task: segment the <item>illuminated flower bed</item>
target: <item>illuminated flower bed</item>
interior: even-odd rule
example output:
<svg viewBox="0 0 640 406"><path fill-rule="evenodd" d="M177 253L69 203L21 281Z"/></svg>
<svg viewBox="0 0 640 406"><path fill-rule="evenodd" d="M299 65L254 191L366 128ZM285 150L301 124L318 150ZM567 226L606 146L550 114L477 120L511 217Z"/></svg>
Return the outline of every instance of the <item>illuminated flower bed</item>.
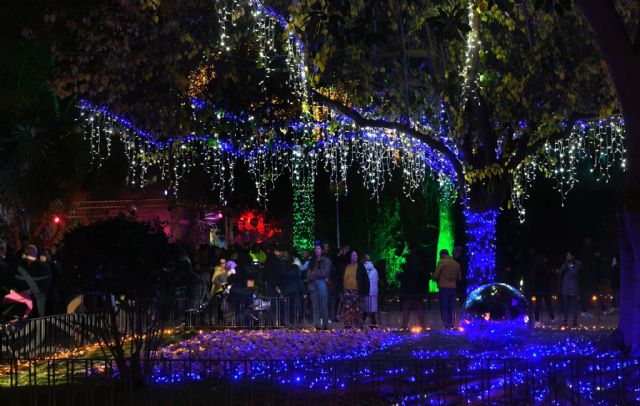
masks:
<svg viewBox="0 0 640 406"><path fill-rule="evenodd" d="M555 402L570 399L592 404L615 404L620 398L621 383L625 381L626 399L640 399L640 387L637 376L640 369L639 360L619 358L619 354L597 352L597 342L606 332L592 333L536 332L528 342L490 350L469 345L460 332L431 332L415 335L381 331L336 330L327 332L289 331L226 331L202 333L180 343L167 346L160 351L160 359L153 367L153 381L162 385L186 381L197 382L232 382L225 390L241 392L249 387L259 392L262 385L276 384L281 390L307 397L310 393L333 394L354 391L393 403L423 404L433 401L439 404L480 403L495 399L499 402L508 395L509 402L523 403Z"/></svg>
<svg viewBox="0 0 640 406"><path fill-rule="evenodd" d="M369 355L374 351L383 349L400 341L400 337L391 332L382 330L351 330L314 331L304 330L237 330L202 332L192 338L161 348L157 353L158 358L171 359L259 360L350 359Z"/></svg>

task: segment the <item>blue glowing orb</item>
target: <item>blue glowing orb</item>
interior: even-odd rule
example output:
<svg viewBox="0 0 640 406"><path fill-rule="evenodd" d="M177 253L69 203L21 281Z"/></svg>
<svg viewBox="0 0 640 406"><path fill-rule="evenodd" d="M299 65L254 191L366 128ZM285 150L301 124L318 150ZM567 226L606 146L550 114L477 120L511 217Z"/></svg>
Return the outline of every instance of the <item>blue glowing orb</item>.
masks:
<svg viewBox="0 0 640 406"><path fill-rule="evenodd" d="M525 341L529 336L533 327L533 321L531 317L531 306L528 300L519 292L511 286L500 283L492 283L478 287L469 294L465 303L461 319L461 326L468 341L472 344L495 347Z"/></svg>

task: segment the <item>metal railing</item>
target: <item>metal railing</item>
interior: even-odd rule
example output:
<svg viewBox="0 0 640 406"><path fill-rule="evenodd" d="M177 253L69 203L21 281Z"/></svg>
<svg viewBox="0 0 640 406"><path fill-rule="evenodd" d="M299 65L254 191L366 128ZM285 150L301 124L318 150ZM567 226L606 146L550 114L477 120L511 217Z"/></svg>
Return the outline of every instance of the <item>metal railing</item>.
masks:
<svg viewBox="0 0 640 406"><path fill-rule="evenodd" d="M313 306L309 297L296 298L276 297L247 298L238 300L215 297L210 300L177 299L161 313L166 328L186 327L215 329L220 328L314 328ZM97 343L97 339L94 334L100 320L97 314L65 314L25 320L21 321L7 332L0 332L0 361L13 358L24 359L43 357L55 353ZM367 327L374 324L370 313L364 322L364 310L371 310L362 299L353 315L348 316L341 298L333 296L329 298L331 328L356 327ZM381 296L376 299L375 325L386 328L397 328L403 326L403 300L396 296ZM442 328L437 298L431 297L417 301L418 306L425 316L425 327L435 329ZM588 324L613 326L617 320L615 316L606 318L600 316L588 320ZM418 310L412 307L408 325L413 326L419 325ZM122 330L128 321L124 310L119 311L117 321ZM455 307L454 320L458 319L460 312L459 304Z"/></svg>
<svg viewBox="0 0 640 406"><path fill-rule="evenodd" d="M636 404L640 403L640 360L605 358L556 358L543 360L439 358L438 359L384 360L380 359L315 361L311 360L155 360L151 360L151 376L146 382L121 382L115 364L111 361L88 359L50 360L9 366L11 382L1 381L0 398L10 405L51 404L64 405L131 405L267 404L271 405L292 404L494 404L504 405L513 404L531 405L536 404Z"/></svg>

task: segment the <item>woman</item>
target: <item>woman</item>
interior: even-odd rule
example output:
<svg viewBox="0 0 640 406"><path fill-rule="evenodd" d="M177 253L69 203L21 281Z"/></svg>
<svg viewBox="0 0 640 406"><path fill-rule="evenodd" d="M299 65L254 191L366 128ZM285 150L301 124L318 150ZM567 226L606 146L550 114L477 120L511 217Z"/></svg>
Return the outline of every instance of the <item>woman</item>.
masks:
<svg viewBox="0 0 640 406"><path fill-rule="evenodd" d="M363 275L366 275L364 268L358 261L359 257L357 251L352 250L350 256L350 263L345 266L343 282L344 294L343 321L345 327L356 326L360 325L362 312L362 306L361 293L368 292L368 285L365 289ZM368 284L368 276L367 278L367 286ZM358 283L360 281L360 287Z"/></svg>
<svg viewBox="0 0 640 406"><path fill-rule="evenodd" d="M362 282L358 286L364 300L364 310L362 322L364 326L368 315L370 317L371 327L375 327L377 325L376 320L376 314L378 310L378 285L379 275L369 256L365 254L363 257L363 268L366 273L367 274L363 275L368 283L364 284L364 280L361 275ZM366 286L369 288L365 290ZM362 284L362 290L360 288Z"/></svg>
<svg viewBox="0 0 640 406"><path fill-rule="evenodd" d="M327 280L329 276L332 264L330 260L323 255L321 244L316 244L314 251L315 255L309 266L308 277L310 282L312 282L312 288L311 292L312 304L316 329L328 330L329 326L328 291Z"/></svg>

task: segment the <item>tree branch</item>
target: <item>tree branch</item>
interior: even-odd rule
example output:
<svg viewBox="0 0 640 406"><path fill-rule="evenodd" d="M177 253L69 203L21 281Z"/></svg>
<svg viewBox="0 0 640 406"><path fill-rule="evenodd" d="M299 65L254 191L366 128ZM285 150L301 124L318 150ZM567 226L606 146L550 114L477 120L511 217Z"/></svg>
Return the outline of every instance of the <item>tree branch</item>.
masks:
<svg viewBox="0 0 640 406"><path fill-rule="evenodd" d="M522 143L517 149L515 155L508 162L506 166L507 170L513 170L527 157L535 153L547 142L552 143L558 140L566 138L570 135L575 125L576 121L585 119L594 118L593 114L588 115L574 112L569 117L567 126L564 131L562 131L552 134L550 137L542 138L533 143L534 144L526 145L529 143Z"/></svg>
<svg viewBox="0 0 640 406"><path fill-rule="evenodd" d="M340 103L316 91L312 91L315 99L350 118L360 127L382 128L402 132L419 140L431 148L443 154L446 159L450 162L456 173L457 180L460 184L457 186L462 187L462 182L464 178L462 164L448 147L443 143L429 136L429 135L397 122L389 122L377 119L369 119L362 116L359 112Z"/></svg>

